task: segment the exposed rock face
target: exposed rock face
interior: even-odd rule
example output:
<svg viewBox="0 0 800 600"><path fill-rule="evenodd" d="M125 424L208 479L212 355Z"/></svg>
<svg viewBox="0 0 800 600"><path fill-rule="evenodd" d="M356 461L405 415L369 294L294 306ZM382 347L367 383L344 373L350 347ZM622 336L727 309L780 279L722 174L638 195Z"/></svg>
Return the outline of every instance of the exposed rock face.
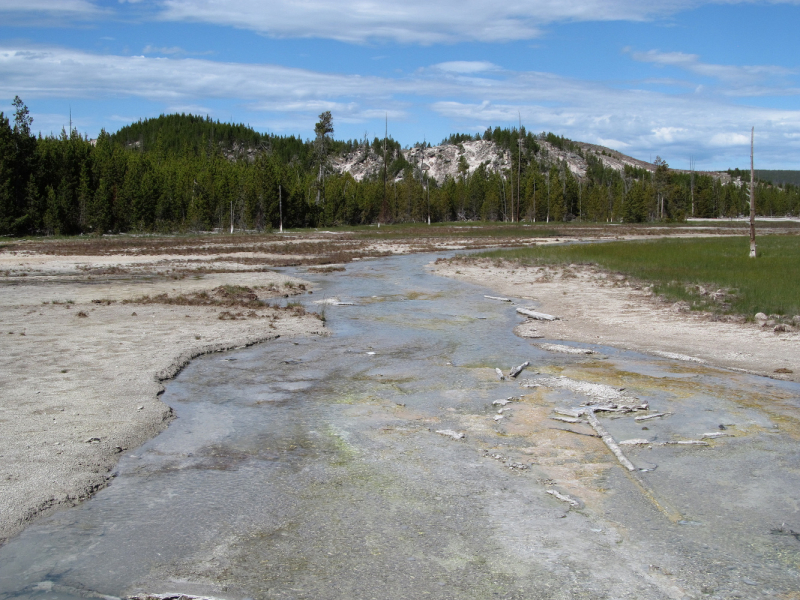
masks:
<svg viewBox="0 0 800 600"><path fill-rule="evenodd" d="M413 166L418 176L427 170L427 176L441 184L448 177L457 178L461 176L458 170L460 158L463 156L467 164L468 174L472 174L481 164L485 164L488 172L496 172L510 167L511 153L503 150L494 143L487 141L471 141L456 145L443 145L424 149L416 147L402 151L404 158ZM358 182L366 177L379 175L383 168L383 156L368 149L361 148L349 154L331 159L331 166L336 173L349 172ZM401 174L397 179L403 178Z"/></svg>
<svg viewBox="0 0 800 600"><path fill-rule="evenodd" d="M414 166L416 176L421 177L423 173L440 184L448 177L456 179L462 175L458 171L460 158L464 156L470 176L483 164L489 173L513 169L511 153L490 141L480 140L422 148L416 147L402 150L403 157ZM656 167L651 163L639 160L602 146L580 142L573 142L579 153L561 149L540 138L537 142L539 149L536 158L547 165L566 165L575 177L585 178L587 169L587 157L595 156L607 167L622 172L626 166L634 167L654 172ZM373 151L371 147L362 147L348 154L331 158L331 168L338 173L350 173L358 182L367 177L381 175L383 167L383 155ZM707 173L728 183L731 178L725 173ZM401 173L396 179L403 178Z"/></svg>

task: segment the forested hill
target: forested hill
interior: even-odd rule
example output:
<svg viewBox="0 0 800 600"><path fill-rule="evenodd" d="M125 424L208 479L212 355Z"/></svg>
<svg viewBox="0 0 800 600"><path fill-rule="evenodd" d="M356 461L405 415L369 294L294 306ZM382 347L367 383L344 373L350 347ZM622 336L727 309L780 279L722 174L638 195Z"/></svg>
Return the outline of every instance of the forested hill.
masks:
<svg viewBox="0 0 800 600"><path fill-rule="evenodd" d="M156 118L147 119L125 126L111 136L112 142L144 151L153 151L158 149L173 154L181 154L190 153L196 155L203 149L218 146L228 149L237 147L258 148L269 139L268 135L262 134L243 124L235 124L221 123L210 118L183 114L162 115Z"/></svg>
<svg viewBox="0 0 800 600"><path fill-rule="evenodd" d="M333 137L333 116L324 112L314 128L315 139L261 134L244 125L224 124L201 116L167 115L134 123L111 135L104 132L92 142L74 130L57 136L34 136L28 108L16 97L11 118L0 112L0 235L142 232L229 229L263 230L279 226L289 227L457 220L546 221L574 220L611 222L680 221L689 216L715 217L740 215L749 212L747 182L725 185L729 175L678 172L659 159L651 165L611 150L549 134L533 134L523 129L487 129L482 135L454 135L435 148L426 143L404 149L394 139L336 141ZM758 182L755 192L758 215L800 214L800 189L790 183L780 187Z"/></svg>
<svg viewBox="0 0 800 600"><path fill-rule="evenodd" d="M279 136L257 132L248 125L223 123L214 120L209 117L181 114L162 115L156 118L142 120L124 127L109 137L111 142L124 148L145 153L151 152L171 156L197 157L203 154L209 155L220 153L230 160L246 159L252 162L259 153L276 154L283 162L298 161L306 163L310 160L311 143L294 136Z"/></svg>

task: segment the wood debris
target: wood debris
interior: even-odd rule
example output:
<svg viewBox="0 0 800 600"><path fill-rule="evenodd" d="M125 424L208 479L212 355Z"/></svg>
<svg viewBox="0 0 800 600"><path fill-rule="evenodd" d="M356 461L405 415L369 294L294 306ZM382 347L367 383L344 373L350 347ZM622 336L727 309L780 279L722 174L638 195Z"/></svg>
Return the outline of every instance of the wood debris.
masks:
<svg viewBox="0 0 800 600"><path fill-rule="evenodd" d="M508 377L512 378L516 378L524 369L530 365L530 361L525 361L525 362L511 369L509 373Z"/></svg>
<svg viewBox="0 0 800 600"><path fill-rule="evenodd" d="M555 316L544 313L539 312L529 309L518 307L515 312L536 320L551 321L558 320L559 318Z"/></svg>
<svg viewBox="0 0 800 600"><path fill-rule="evenodd" d="M509 298L492 296L488 295L484 295L485 298L504 302L511 302L513 301Z"/></svg>
<svg viewBox="0 0 800 600"><path fill-rule="evenodd" d="M638 422L645 421L657 418L662 418L670 415L673 413L663 412L661 413L656 413L654 414L635 417L634 420Z"/></svg>
<svg viewBox="0 0 800 600"><path fill-rule="evenodd" d="M585 422L580 419L575 417L550 416L550 419L568 423L572 424Z"/></svg>
<svg viewBox="0 0 800 600"><path fill-rule="evenodd" d="M458 432L448 429L444 429L442 430L436 430L436 433L444 436L449 437L455 440L459 440L465 438L465 433Z"/></svg>
<svg viewBox="0 0 800 600"><path fill-rule="evenodd" d="M582 504L580 501L566 494L563 494L554 489L549 489L545 491L559 500L568 504L574 508L580 508Z"/></svg>

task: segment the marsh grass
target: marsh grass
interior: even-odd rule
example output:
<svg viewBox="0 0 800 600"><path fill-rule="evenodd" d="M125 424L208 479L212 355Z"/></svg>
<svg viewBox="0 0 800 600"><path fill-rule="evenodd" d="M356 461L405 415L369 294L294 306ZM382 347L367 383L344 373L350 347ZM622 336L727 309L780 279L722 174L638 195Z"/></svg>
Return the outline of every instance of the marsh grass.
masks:
<svg viewBox="0 0 800 600"><path fill-rule="evenodd" d="M701 295L703 288L712 291L720 289L726 291L724 304L715 306L717 312L744 314L751 318L757 312L789 316L800 314L800 237L783 235L758 237L758 257L751 260L748 255L749 240L744 237L705 238L578 244L482 252L474 256L512 261L532 265L594 264L603 269L620 273L640 281L652 283L654 293L663 295L669 299L688 301L694 308L714 310L714 304Z"/></svg>

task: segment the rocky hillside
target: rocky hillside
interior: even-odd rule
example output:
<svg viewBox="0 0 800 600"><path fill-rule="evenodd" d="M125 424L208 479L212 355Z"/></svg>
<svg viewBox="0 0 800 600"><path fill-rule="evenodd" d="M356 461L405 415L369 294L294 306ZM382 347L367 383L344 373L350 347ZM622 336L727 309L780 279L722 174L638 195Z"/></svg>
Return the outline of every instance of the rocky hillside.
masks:
<svg viewBox="0 0 800 600"><path fill-rule="evenodd" d="M493 142L481 140L435 146L428 148L413 147L402 151L403 157L417 170L426 171L429 177L441 184L448 177L460 178L459 167L461 156L465 160L470 175L483 163L489 172L497 172L511 168L511 153ZM654 165L603 146L573 141L574 151L562 149L540 138L537 159L548 165L565 163L574 175L582 180L586 175L588 156L596 156L607 167L621 171L627 166L646 170L652 172L656 170ZM365 177L377 176L383 171L383 157L371 149L362 149L332 159L331 166L338 173L351 173L358 182ZM731 178L725 173L707 173L727 181ZM396 179L402 178L401 172Z"/></svg>

